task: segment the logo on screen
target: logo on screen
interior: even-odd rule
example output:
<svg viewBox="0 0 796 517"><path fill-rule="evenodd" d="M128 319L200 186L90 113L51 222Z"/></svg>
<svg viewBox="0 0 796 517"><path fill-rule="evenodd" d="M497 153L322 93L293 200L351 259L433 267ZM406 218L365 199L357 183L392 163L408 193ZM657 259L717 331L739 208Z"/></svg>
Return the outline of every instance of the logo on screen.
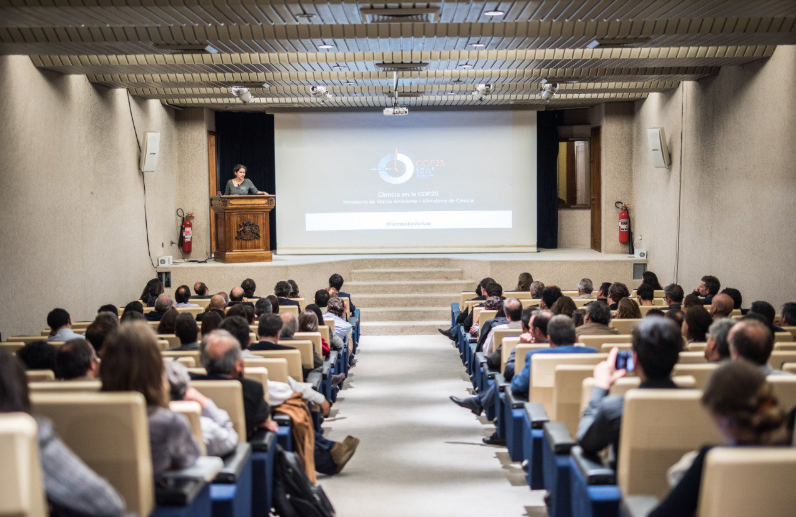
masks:
<svg viewBox="0 0 796 517"><path fill-rule="evenodd" d="M394 152L382 157L376 169L379 173L380 177L386 182L395 185L401 184L406 182L413 176L415 169L411 159L407 156L398 152L397 147Z"/></svg>

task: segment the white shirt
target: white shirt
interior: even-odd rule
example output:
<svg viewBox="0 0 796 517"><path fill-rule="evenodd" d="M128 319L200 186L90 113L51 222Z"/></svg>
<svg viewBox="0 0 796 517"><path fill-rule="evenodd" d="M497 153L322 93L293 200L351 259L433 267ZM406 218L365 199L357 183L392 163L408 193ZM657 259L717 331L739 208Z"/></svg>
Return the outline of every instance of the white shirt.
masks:
<svg viewBox="0 0 796 517"><path fill-rule="evenodd" d="M342 339L344 339L352 329L352 325L345 320L331 313L327 313L324 315L324 319L330 319L334 320L335 330L334 334Z"/></svg>
<svg viewBox="0 0 796 517"><path fill-rule="evenodd" d="M511 322L507 324L503 324L492 327L492 328L484 343L483 350L484 356L488 356L495 352L493 349L494 343L494 331L497 329L522 329L522 324L521 320L516 322Z"/></svg>
<svg viewBox="0 0 796 517"><path fill-rule="evenodd" d="M200 306L201 305L190 303L176 303L173 307L180 308L199 308Z"/></svg>
<svg viewBox="0 0 796 517"><path fill-rule="evenodd" d="M312 384L295 381L292 377L288 377L288 383L273 381L268 380L268 395L271 407L280 405L292 396L294 392L300 393L303 399L314 403L320 405L326 400L324 395L314 390Z"/></svg>
<svg viewBox="0 0 796 517"><path fill-rule="evenodd" d="M80 338L82 339L86 336L79 334L75 333L71 328L67 327L62 327L52 336L46 339L49 341L67 341Z"/></svg>

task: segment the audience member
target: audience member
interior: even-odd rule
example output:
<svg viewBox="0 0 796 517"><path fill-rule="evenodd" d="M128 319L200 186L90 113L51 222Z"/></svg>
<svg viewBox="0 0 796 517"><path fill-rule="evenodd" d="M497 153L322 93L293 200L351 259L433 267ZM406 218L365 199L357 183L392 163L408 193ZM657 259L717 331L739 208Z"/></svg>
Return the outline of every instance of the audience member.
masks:
<svg viewBox="0 0 796 517"><path fill-rule="evenodd" d="M344 302L339 298L331 298L327 305L327 310L325 318L334 320L334 334L344 341L351 330L352 326L349 322L344 319L344 310L345 312Z"/></svg>
<svg viewBox="0 0 796 517"><path fill-rule="evenodd" d="M168 409L168 399L165 389L163 360L156 343L156 336L148 324L142 323L123 324L118 331L109 336L106 342L100 370L103 392L136 391L143 395L148 409L147 414L153 470L155 477L171 469L183 469L192 466L201 453L191 434L191 430L185 417L176 414Z"/></svg>
<svg viewBox="0 0 796 517"><path fill-rule="evenodd" d="M699 286L692 293L702 298L700 299L704 305L711 305L713 297L718 294L721 286L719 279L714 276L707 275L702 277Z"/></svg>
<svg viewBox="0 0 796 517"><path fill-rule="evenodd" d="M710 306L710 314L713 319L729 318L734 310L734 301L728 294L720 293L714 296Z"/></svg>
<svg viewBox="0 0 796 517"><path fill-rule="evenodd" d="M135 311L125 311L120 320L120 324L125 323L137 321L147 321L147 320L143 313Z"/></svg>
<svg viewBox="0 0 796 517"><path fill-rule="evenodd" d="M674 321L677 327L681 329L683 324L685 315L682 310L676 309L678 310L670 310L665 313L665 318Z"/></svg>
<svg viewBox="0 0 796 517"><path fill-rule="evenodd" d="M129 312L136 312L142 315L144 314L144 307L141 302L136 300L128 303L125 307L122 314L122 319Z"/></svg>
<svg viewBox="0 0 796 517"><path fill-rule="evenodd" d="M682 287L676 284L668 284L664 290L664 295L665 301L668 306L669 310L681 310L684 297L684 291Z"/></svg>
<svg viewBox="0 0 796 517"><path fill-rule="evenodd" d="M295 334L298 330L298 322L296 318L293 314L289 313L283 313L279 315L283 323L282 329L280 331L279 340L293 340Z"/></svg>
<svg viewBox="0 0 796 517"><path fill-rule="evenodd" d="M583 308L574 311L572 315L573 322L576 327L576 329L584 325L585 321L585 316L587 313L587 309Z"/></svg>
<svg viewBox="0 0 796 517"><path fill-rule="evenodd" d="M209 292L208 288L205 283L201 282L196 282L194 285L195 298L202 299L206 299L210 298Z"/></svg>
<svg viewBox="0 0 796 517"><path fill-rule="evenodd" d="M524 272L519 275L517 284L514 289L515 292L530 292L531 285L533 282L533 278L531 274L527 272Z"/></svg>
<svg viewBox="0 0 796 517"><path fill-rule="evenodd" d="M649 316L660 317L664 317L666 313L662 310L657 308L654 308L647 311L645 317L651 317Z"/></svg>
<svg viewBox="0 0 796 517"><path fill-rule="evenodd" d="M713 321L708 329L705 353L704 353L706 361L712 363L722 362L730 360L730 354L728 336L730 330L736 322L730 318L720 318Z"/></svg>
<svg viewBox="0 0 796 517"><path fill-rule="evenodd" d="M257 357L248 350L251 345L251 329L246 320L241 316L237 315L235 316L228 316L220 324L219 329L230 333L235 339L239 345L243 355L243 357Z"/></svg>
<svg viewBox="0 0 796 517"><path fill-rule="evenodd" d="M109 483L92 470L65 445L55 431L51 421L44 417L32 414L26 375L19 361L5 351L0 350L0 413L25 413L34 417L37 425L37 436L44 492L49 506L49 515L55 515L98 517L115 517L123 515L125 510L124 501Z"/></svg>
<svg viewBox="0 0 796 517"><path fill-rule="evenodd" d="M611 302L609 298L609 293L612 283L608 282L603 282L600 286L597 293L596 299L600 301L604 301L606 304L610 305Z"/></svg>
<svg viewBox="0 0 796 517"><path fill-rule="evenodd" d="M198 327L196 321L191 314L185 313L178 315L175 322L175 327L174 334L180 339L180 346L170 348L169 351L180 351L199 350L198 335Z"/></svg>
<svg viewBox="0 0 796 517"><path fill-rule="evenodd" d="M283 325L283 321L279 315L275 314L267 314L259 321L257 334L258 342L250 344L248 349L252 351L281 350L288 350L293 348L291 347L278 344L279 338Z"/></svg>
<svg viewBox="0 0 796 517"><path fill-rule="evenodd" d="M591 279L587 278L582 278L578 284L578 298L583 299L590 299L594 298L593 294L593 283Z"/></svg>
<svg viewBox="0 0 796 517"><path fill-rule="evenodd" d="M201 331L202 339L211 332L219 327L224 317L222 312L214 310L208 313L204 313L205 315L202 320Z"/></svg>
<svg viewBox="0 0 796 517"><path fill-rule="evenodd" d="M778 406L778 401L773 389L764 376L750 364L743 362L734 362L721 365L711 376L702 395L702 404L707 409L724 438L722 446L739 447L770 446L789 446L790 442L785 426L786 412ZM688 516L696 514L700 497L700 488L706 456L713 446L706 446L701 448L688 469L677 484L660 504L648 516L653 517Z"/></svg>
<svg viewBox="0 0 796 517"><path fill-rule="evenodd" d="M286 281L290 284L291 288L291 293L290 298L295 298L293 299L299 298L301 297L298 284L295 280L290 279Z"/></svg>
<svg viewBox="0 0 796 517"><path fill-rule="evenodd" d="M618 319L640 319L642 316L638 304L630 298L622 298L618 303L616 317Z"/></svg>
<svg viewBox="0 0 796 517"><path fill-rule="evenodd" d="M743 299L741 293L738 289L732 288L726 288L721 291L722 294L726 294L732 298L734 305L734 309L742 309L742 305Z"/></svg>
<svg viewBox="0 0 796 517"><path fill-rule="evenodd" d="M763 301L756 301L751 304L748 314L758 314L764 318L766 324L771 332L782 332L785 330L780 327L773 325L776 317L776 310L770 303Z"/></svg>
<svg viewBox="0 0 796 517"><path fill-rule="evenodd" d="M228 305L232 306L243 303L248 301L245 295L243 288L239 287L234 287L229 294L229 300Z"/></svg>
<svg viewBox="0 0 796 517"><path fill-rule="evenodd" d="M306 311L311 311L317 315L319 327L322 325L327 326L323 318L323 314L319 306L315 304L310 304L306 306ZM330 336L330 341L329 345L332 350L342 350L344 347L344 341L333 333Z"/></svg>
<svg viewBox="0 0 796 517"><path fill-rule="evenodd" d="M639 306L653 306L654 292L655 291L651 285L642 283L637 289L637 298Z"/></svg>
<svg viewBox="0 0 796 517"><path fill-rule="evenodd" d="M98 364L94 349L85 339L74 339L59 347L55 354L54 371L56 378L62 380L68 380L85 378L90 379L96 378L98 374Z"/></svg>
<svg viewBox="0 0 796 517"><path fill-rule="evenodd" d="M730 348L730 355L732 360L744 359L756 365L764 375L789 375L788 373L771 367L768 363L774 344L773 335L765 324L745 317L730 329L728 337Z"/></svg>
<svg viewBox="0 0 796 517"><path fill-rule="evenodd" d="M69 341L69 340L84 337L72 331L72 324L70 315L66 310L59 308L51 310L47 317L47 324L50 328L50 333L47 339L49 341Z"/></svg>
<svg viewBox="0 0 796 517"><path fill-rule="evenodd" d="M181 308L198 308L201 306L194 303L190 303L191 293L190 288L186 285L181 285L176 289L174 298L176 303L175 303L174 307Z"/></svg>
<svg viewBox="0 0 796 517"><path fill-rule="evenodd" d="M611 318L611 312L607 304L601 300L597 300L584 307L586 313L584 316L584 324L576 328L576 331L579 336L586 335L614 335L619 333L616 329L609 326Z"/></svg>
<svg viewBox="0 0 796 517"><path fill-rule="evenodd" d="M277 297L280 306L298 306L300 305L298 301L289 299L292 292L292 288L290 284L286 281L279 281L276 285L274 289L274 293Z"/></svg>
<svg viewBox="0 0 796 517"><path fill-rule="evenodd" d="M219 311L223 319L225 308L226 310L227 304L224 298L221 294L216 294L211 297L209 304L205 308L204 312L197 315L196 317L197 321L201 321L204 322L204 319L207 314L212 311Z"/></svg>
<svg viewBox="0 0 796 517"><path fill-rule="evenodd" d="M54 370L55 363L56 347L42 340L29 343L25 345L16 352L17 358L23 363L27 370Z"/></svg>
<svg viewBox="0 0 796 517"><path fill-rule="evenodd" d="M255 303L255 316L258 321L264 314L268 314L272 312L272 306L270 301L267 297L263 297L258 299Z"/></svg>
<svg viewBox="0 0 796 517"><path fill-rule="evenodd" d="M792 302L783 304L781 311L781 318L780 325L787 326L796 326L796 303Z"/></svg>
<svg viewBox="0 0 796 517"><path fill-rule="evenodd" d="M532 300L533 299L541 299L542 293L545 288L545 284L539 280L532 282L530 290Z"/></svg>
<svg viewBox="0 0 796 517"><path fill-rule="evenodd" d="M556 302L562 296L562 292L560 288L553 285L549 285L544 288L542 292L541 299L540 308L550 310Z"/></svg>
<svg viewBox="0 0 796 517"><path fill-rule="evenodd" d="M157 335L170 335L175 333L175 328L176 320L180 313L176 309L172 308L164 313L161 318L157 328Z"/></svg>
<svg viewBox="0 0 796 517"><path fill-rule="evenodd" d="M217 407L213 401L190 386L190 377L185 367L176 361L167 361L164 363L166 376L169 383L170 393L170 399L174 401L184 400L196 402L201 406L200 425L202 433L202 438L209 456L225 456L235 450L239 440L239 436L235 430L227 412Z"/></svg>
<svg viewBox="0 0 796 517"><path fill-rule="evenodd" d="M496 348L494 347L495 329L515 329L520 330L522 327L521 319L523 307L521 301L516 298L508 298L504 303L505 322L497 325L493 325L486 336L482 349L489 366L494 369L500 369L501 362L502 344Z"/></svg>
<svg viewBox="0 0 796 517"><path fill-rule="evenodd" d="M315 292L314 299L316 305L321 308L325 308L328 302L329 298L329 293L325 289L321 289Z"/></svg>
<svg viewBox="0 0 796 517"><path fill-rule="evenodd" d="M306 309L299 315L298 322L298 332L307 332L312 333L319 332L318 318L316 312ZM321 338L323 355L326 359L330 354L330 345L322 336Z"/></svg>
<svg viewBox="0 0 796 517"><path fill-rule="evenodd" d="M618 453L619 442L624 400L622 396L609 396L610 389L617 380L626 375L626 370L617 370L616 363L618 349L613 347L607 359L596 366L593 373L595 383L589 403L578 425L577 436L578 443L585 451L595 453L599 451L612 444L614 454ZM676 387L670 376L674 366L677 362L682 345L680 330L673 322L660 318L644 319L634 326L632 333L632 343L634 370L640 379L639 389L671 389Z"/></svg>
<svg viewBox="0 0 796 517"><path fill-rule="evenodd" d="M471 335L478 335L477 353L483 351L484 344L493 326L499 325L503 325L508 323L504 313L498 314L498 310L502 307L503 301L497 295L486 299L482 306L484 311L496 311L495 317L484 322L482 326L476 321L470 329Z"/></svg>
<svg viewBox="0 0 796 517"><path fill-rule="evenodd" d="M154 304L154 310L145 314L146 321L160 321L166 312L173 308L173 299L167 294L160 294Z"/></svg>
<svg viewBox="0 0 796 517"><path fill-rule="evenodd" d="M105 304L100 307L97 312L98 314L104 312L109 312L116 316L117 320L119 316L118 307L112 304Z"/></svg>
<svg viewBox="0 0 796 517"><path fill-rule="evenodd" d="M115 331L119 328L120 322L119 318L108 312L103 312L98 314L93 322L86 328L85 338L92 346L97 353L101 352L105 340L109 334ZM143 315L132 311L129 315L136 314L144 321ZM125 321L130 320L129 316Z"/></svg>
<svg viewBox="0 0 796 517"><path fill-rule="evenodd" d="M244 292L244 296L248 299L255 298L256 284L254 280L250 278L246 278L241 284L240 288L241 287Z"/></svg>
<svg viewBox="0 0 796 517"><path fill-rule="evenodd" d="M342 291L344 280L342 276L338 274L332 274L329 279L329 286L337 290L338 292L337 296L341 298L348 298L349 302L349 307L352 315L356 309L351 299L351 295L347 293Z"/></svg>
<svg viewBox="0 0 796 517"><path fill-rule="evenodd" d="M710 315L702 305L689 307L684 314L684 321L681 327L682 334L685 339L686 344L693 343L701 343L706 342L707 334L709 328L713 321Z"/></svg>
<svg viewBox="0 0 796 517"><path fill-rule="evenodd" d="M250 325L253 325L255 320L255 309L252 303L246 303L245 304L241 304L244 310L244 316Z"/></svg>
<svg viewBox="0 0 796 517"><path fill-rule="evenodd" d="M338 290L333 287L330 286L325 289L329 295L329 299L338 297Z"/></svg>
<svg viewBox="0 0 796 517"><path fill-rule="evenodd" d="M550 309L553 314L557 315L561 314L572 317L572 315L577 309L574 301L570 297L566 296L561 296L553 305Z"/></svg>
<svg viewBox="0 0 796 517"><path fill-rule="evenodd" d="M280 310L280 303L276 295L269 295L266 297L271 303L272 309L272 313L275 314L279 314Z"/></svg>
<svg viewBox="0 0 796 517"><path fill-rule="evenodd" d="M616 282L611 285L608 292L608 296L611 302L609 308L613 311L617 310L619 301L623 298L626 298L630 296L630 292L625 284L618 282Z"/></svg>
<svg viewBox="0 0 796 517"><path fill-rule="evenodd" d="M497 297L503 300L503 290L501 285L493 282L483 287L482 291L488 299L492 297ZM464 320L463 324L465 332L471 332L474 322L474 312L471 310ZM483 304L477 306L483 306Z"/></svg>
<svg viewBox="0 0 796 517"><path fill-rule="evenodd" d="M154 278L148 281L139 298L145 307L153 307L158 297L164 293L164 288L162 283L158 278Z"/></svg>
<svg viewBox="0 0 796 517"><path fill-rule="evenodd" d="M246 304L239 303L239 304L231 306L225 313L225 318L232 316L238 316L248 321L248 313L246 309ZM251 324L251 322L248 323Z"/></svg>
<svg viewBox="0 0 796 517"><path fill-rule="evenodd" d="M663 288L659 282L657 276L654 272L650 271L645 271L642 275L642 285L648 285L653 291L653 295L655 290L663 290Z"/></svg>
<svg viewBox="0 0 796 517"><path fill-rule="evenodd" d="M692 307L697 306L704 305L703 301L695 294L691 293L685 297L683 302L682 309L684 311Z"/></svg>

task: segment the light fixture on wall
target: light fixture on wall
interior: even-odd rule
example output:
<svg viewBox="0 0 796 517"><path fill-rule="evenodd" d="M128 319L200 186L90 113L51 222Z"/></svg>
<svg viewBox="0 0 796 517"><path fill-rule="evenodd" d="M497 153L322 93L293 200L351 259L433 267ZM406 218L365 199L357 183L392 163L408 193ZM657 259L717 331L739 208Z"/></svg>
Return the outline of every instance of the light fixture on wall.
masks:
<svg viewBox="0 0 796 517"><path fill-rule="evenodd" d="M485 17L486 16L497 17L505 15L505 12L500 10L488 10L483 13Z"/></svg>
<svg viewBox="0 0 796 517"><path fill-rule="evenodd" d="M473 96L478 98L480 101L484 101L486 97L492 94L494 90L493 84L486 83L488 84L479 84L472 93Z"/></svg>
<svg viewBox="0 0 796 517"><path fill-rule="evenodd" d="M548 82L546 79L542 79L542 85L541 98L547 102L549 102L556 94L559 88L559 84L557 83Z"/></svg>
<svg viewBox="0 0 796 517"><path fill-rule="evenodd" d="M313 98L320 99L323 101L330 100L334 95L326 90L328 89L324 86L312 86L310 89L310 93Z"/></svg>
<svg viewBox="0 0 796 517"><path fill-rule="evenodd" d="M253 99L252 95L248 88L244 87L236 86L231 87L231 94L245 104L250 103Z"/></svg>
<svg viewBox="0 0 796 517"><path fill-rule="evenodd" d="M329 50L335 48L334 45L330 44L328 44L324 42L320 45L318 45L318 48L324 50Z"/></svg>

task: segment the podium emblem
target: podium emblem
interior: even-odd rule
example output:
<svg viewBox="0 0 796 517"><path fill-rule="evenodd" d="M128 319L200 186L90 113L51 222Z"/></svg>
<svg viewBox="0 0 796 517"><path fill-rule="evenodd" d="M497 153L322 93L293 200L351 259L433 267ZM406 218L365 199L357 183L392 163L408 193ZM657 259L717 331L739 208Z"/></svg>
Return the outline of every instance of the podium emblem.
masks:
<svg viewBox="0 0 796 517"><path fill-rule="evenodd" d="M260 227L255 223L249 220L245 220L237 225L236 240L255 240L260 239Z"/></svg>

